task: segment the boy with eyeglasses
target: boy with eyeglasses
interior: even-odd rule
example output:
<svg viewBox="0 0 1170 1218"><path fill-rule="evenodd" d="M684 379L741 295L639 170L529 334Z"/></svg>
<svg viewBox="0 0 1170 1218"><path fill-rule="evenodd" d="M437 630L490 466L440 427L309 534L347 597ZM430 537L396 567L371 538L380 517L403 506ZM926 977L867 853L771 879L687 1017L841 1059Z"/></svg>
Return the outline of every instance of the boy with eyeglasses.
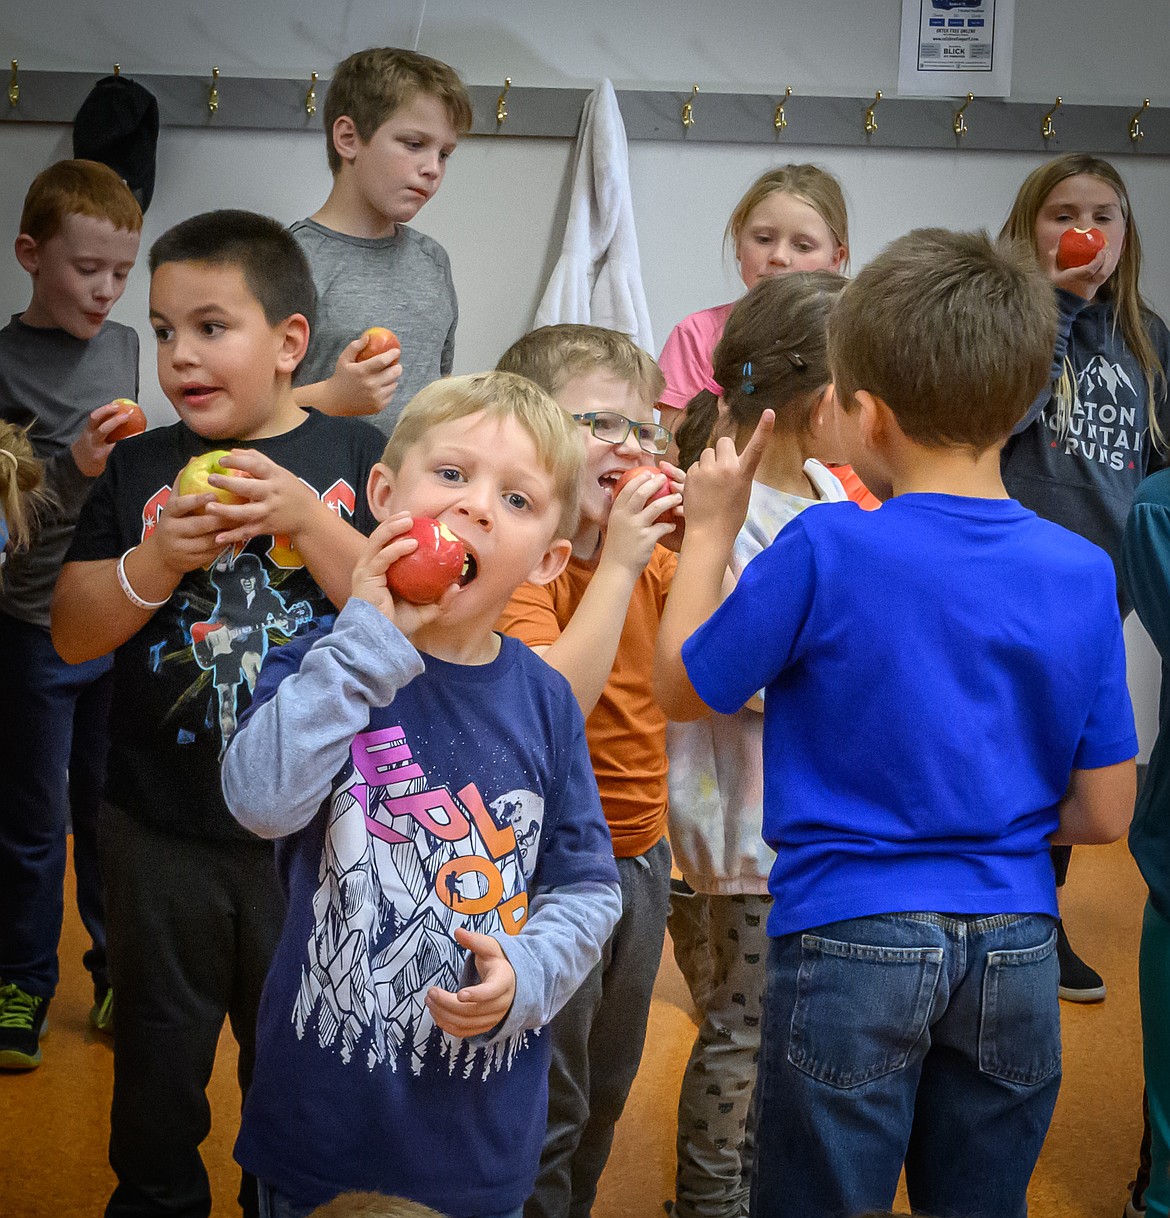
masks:
<svg viewBox="0 0 1170 1218"><path fill-rule="evenodd" d="M656 362L623 334L586 325L555 325L532 331L506 351L497 368L530 377L582 424L586 450L580 521L567 569L547 586L520 585L500 622L500 629L527 644L568 679L586 717L586 735L622 885L622 917L604 948L601 961L553 1021L547 1132L535 1189L525 1208L526 1218L588 1215L618 1121L640 1062L653 987L662 952L669 901L670 851L665 835L667 802L666 719L651 693L652 661L659 624L676 565L676 556L658 544L674 528L683 474L668 465L672 494L652 500L668 477L656 469L614 491L625 471L661 462L672 434L653 421L653 408L665 384Z"/></svg>

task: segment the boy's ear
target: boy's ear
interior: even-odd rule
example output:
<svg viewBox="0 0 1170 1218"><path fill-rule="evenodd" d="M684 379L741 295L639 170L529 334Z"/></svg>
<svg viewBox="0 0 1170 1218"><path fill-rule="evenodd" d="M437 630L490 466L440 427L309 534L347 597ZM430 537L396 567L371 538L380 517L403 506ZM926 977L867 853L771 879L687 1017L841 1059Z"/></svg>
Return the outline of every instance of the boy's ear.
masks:
<svg viewBox="0 0 1170 1218"><path fill-rule="evenodd" d="M572 544L569 540L558 538L551 543L539 562L527 576L527 581L537 586L547 585L557 578L565 568L572 554Z"/></svg>
<svg viewBox="0 0 1170 1218"><path fill-rule="evenodd" d="M14 250L17 261L24 270L31 275L35 275L39 267L39 247L37 241L28 234L20 233L14 243Z"/></svg>
<svg viewBox="0 0 1170 1218"><path fill-rule="evenodd" d="M367 483L367 497L372 513L379 522L386 520L390 514L389 502L394 486L394 475L390 468L382 462L378 462L371 469Z"/></svg>
<svg viewBox="0 0 1170 1218"><path fill-rule="evenodd" d="M291 315L282 322L280 327L283 332L277 367L279 371L292 374L303 360L308 348L310 331L309 322L303 314L297 313Z"/></svg>
<svg viewBox="0 0 1170 1218"><path fill-rule="evenodd" d="M331 136L335 150L342 161L352 161L362 143L353 119L346 115L341 115L334 121Z"/></svg>
<svg viewBox="0 0 1170 1218"><path fill-rule="evenodd" d="M888 423L892 417L885 402L866 390L856 390L853 396L859 420L858 428L862 441L868 449L880 451L887 437Z"/></svg>

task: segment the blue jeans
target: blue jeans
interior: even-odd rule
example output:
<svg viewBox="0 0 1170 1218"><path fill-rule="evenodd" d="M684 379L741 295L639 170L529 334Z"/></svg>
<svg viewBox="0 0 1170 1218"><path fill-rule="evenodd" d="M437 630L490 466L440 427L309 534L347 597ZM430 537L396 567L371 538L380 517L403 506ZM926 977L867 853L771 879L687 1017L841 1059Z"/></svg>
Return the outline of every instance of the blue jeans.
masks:
<svg viewBox="0 0 1170 1218"><path fill-rule="evenodd" d="M1061 1055L1054 920L1042 915L974 917L902 912L843 921L773 940L769 952L761 1058L757 1086L757 1143L751 1201L752 1218L841 1218L871 1209L890 1209L904 1162L911 1208L941 1218L1025 1218L1027 1186L1049 1125L1059 1087Z"/></svg>
<svg viewBox="0 0 1170 1218"><path fill-rule="evenodd" d="M258 1182L260 1203L259 1218L307 1218L318 1207L310 1205L306 1206L295 1202L263 1182ZM477 1215L473 1218L522 1218L522 1206L516 1209L493 1215Z"/></svg>
<svg viewBox="0 0 1170 1218"><path fill-rule="evenodd" d="M78 910L93 944L83 961L100 988L108 984L102 885L97 848L98 812L105 780L112 673L112 656L71 665L59 659L47 630L0 613L0 707L5 708L0 740L0 978L37 996L52 998L59 976L57 951L62 928L68 828L72 823Z"/></svg>

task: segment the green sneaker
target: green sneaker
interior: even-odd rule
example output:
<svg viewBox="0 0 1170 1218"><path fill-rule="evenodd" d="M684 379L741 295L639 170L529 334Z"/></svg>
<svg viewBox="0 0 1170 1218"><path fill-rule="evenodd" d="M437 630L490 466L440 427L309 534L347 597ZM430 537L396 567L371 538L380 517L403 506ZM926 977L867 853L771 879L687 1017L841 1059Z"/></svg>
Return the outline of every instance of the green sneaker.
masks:
<svg viewBox="0 0 1170 1218"><path fill-rule="evenodd" d="M112 1035L113 1031L114 1009L114 999L112 987L106 986L103 991L95 993L95 1000L88 1017L89 1026L95 1031Z"/></svg>
<svg viewBox="0 0 1170 1218"><path fill-rule="evenodd" d="M45 1022L50 1000L29 994L13 983L0 986L0 1070L31 1070L41 1064L40 1038L45 1029Z"/></svg>

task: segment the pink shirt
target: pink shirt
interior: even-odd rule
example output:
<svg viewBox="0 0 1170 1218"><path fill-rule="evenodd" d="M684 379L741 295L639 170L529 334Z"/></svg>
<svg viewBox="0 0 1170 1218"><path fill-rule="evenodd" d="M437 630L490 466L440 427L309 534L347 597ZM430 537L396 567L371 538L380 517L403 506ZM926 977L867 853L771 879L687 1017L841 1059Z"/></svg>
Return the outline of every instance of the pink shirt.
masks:
<svg viewBox="0 0 1170 1218"><path fill-rule="evenodd" d="M674 328L666 341L658 361L666 380L666 386L660 398L663 405L684 411L688 403L705 385L712 372L712 355L734 306L733 302L728 304L699 311L687 317Z"/></svg>

